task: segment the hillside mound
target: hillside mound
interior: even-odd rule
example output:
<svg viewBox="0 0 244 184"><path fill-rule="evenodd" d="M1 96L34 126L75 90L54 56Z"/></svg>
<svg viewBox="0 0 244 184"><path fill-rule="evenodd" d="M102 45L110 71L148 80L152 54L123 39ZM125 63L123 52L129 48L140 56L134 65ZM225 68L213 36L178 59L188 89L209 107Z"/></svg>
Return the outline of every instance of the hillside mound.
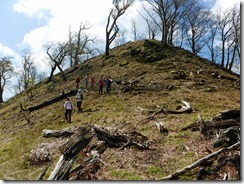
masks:
<svg viewBox="0 0 244 184"><path fill-rule="evenodd" d="M76 67L65 70L67 81L62 81L59 74L55 75L53 81L49 83L45 80L37 84L34 88L17 95L0 105L0 127L1 131L0 156L0 178L6 180L35 180L44 169L49 166L43 179L47 180L55 167L61 155L75 159L74 164L67 171L74 171L68 176L66 172L62 178L108 180L159 180L191 164L224 146L230 146L239 140L237 135L234 142L216 143L216 136L228 128L238 127L230 131L237 133L240 120L240 76L229 72L217 65L192 54L188 51L172 46L161 48L159 41L145 40L144 41L130 42L112 49L108 58L101 55L88 60ZM65 121L63 108L64 98L69 94L75 106L75 96L76 90L75 78L79 73L83 79L86 74L95 76L96 86L95 90L83 90L84 100L82 104L82 113L73 112L71 124ZM221 171L217 166L224 155L221 151L214 159L206 160L206 163L211 162L208 166L204 166L204 170L210 173L199 176L203 168L202 164L174 178L182 180L207 179L223 179L228 170L224 170L227 166L222 163ZM102 75L111 77L113 82L110 95L98 93L98 81ZM96 141L99 146L100 140L104 146L99 152L99 163L91 161L84 163L88 158ZM92 176L75 175L74 172L86 167L88 162L96 164L88 167L93 168ZM227 150L230 157L225 157L226 162L240 155L239 148ZM215 121L218 114L228 112L235 116L228 116L228 121ZM45 137L44 132L48 130L65 133L58 136ZM76 129L88 133L86 138L78 134ZM77 145L83 146L78 149L73 146L79 136ZM70 148L75 149L76 155L70 154ZM81 144L81 139L88 144ZM67 143L73 144L72 148ZM111 135L114 139L108 139Z"/></svg>

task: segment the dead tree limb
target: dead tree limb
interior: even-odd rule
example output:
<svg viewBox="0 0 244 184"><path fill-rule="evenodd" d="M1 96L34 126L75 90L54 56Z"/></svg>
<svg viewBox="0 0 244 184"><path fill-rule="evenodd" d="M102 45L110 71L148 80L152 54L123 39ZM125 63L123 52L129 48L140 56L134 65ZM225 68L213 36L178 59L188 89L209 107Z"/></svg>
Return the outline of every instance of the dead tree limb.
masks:
<svg viewBox="0 0 244 184"><path fill-rule="evenodd" d="M49 177L48 180L65 180L69 178L69 172L72 166L72 165L76 158L78 153L88 145L91 141L94 135L91 132L91 127L79 127L77 131L71 136L69 140L64 146L60 148L60 150L62 154L58 162L55 167L55 168Z"/></svg>
<svg viewBox="0 0 244 184"><path fill-rule="evenodd" d="M108 146L118 148L124 148L128 146L135 145L137 148L142 149L148 149L148 145L149 145L147 141L148 139L147 137L135 131L128 133L123 133L125 132L119 133L115 133L109 132L109 130L105 128L95 126L94 128L94 132L96 133L98 140L101 140L106 142Z"/></svg>
<svg viewBox="0 0 244 184"><path fill-rule="evenodd" d="M169 175L161 179L164 180L177 180L177 178L181 175L182 175L188 171L202 164L208 160L218 156L219 154L224 152L227 151L231 150L236 149L239 147L240 147L240 141L238 141L238 142L226 148L222 148L202 158L192 164L185 167L179 170L178 170L172 174Z"/></svg>
<svg viewBox="0 0 244 184"><path fill-rule="evenodd" d="M38 110L45 107L50 105L54 103L64 99L70 96L72 96L76 94L77 92L77 90L71 90L71 91L67 93L63 93L57 97L54 98L44 102L35 106L30 107L27 109L23 109L21 110L28 111L30 112L28 113L34 112L32 111Z"/></svg>
<svg viewBox="0 0 244 184"><path fill-rule="evenodd" d="M43 180L44 175L45 177L46 172L52 163L54 161L50 161L49 163L43 170L38 177L37 180Z"/></svg>
<svg viewBox="0 0 244 184"><path fill-rule="evenodd" d="M51 130L45 129L42 131L43 135L43 137L48 138L53 137L57 138L62 137L68 137L72 135L77 129L77 127L74 127L70 128L66 128L62 130Z"/></svg>
<svg viewBox="0 0 244 184"><path fill-rule="evenodd" d="M182 100L181 102L185 105L180 106L180 108L176 110L168 110L163 108L163 106L160 106L159 109L155 110L147 110L148 112L152 112L152 115L151 115L145 119L142 120L137 123L137 125L140 123L145 122L149 122L147 121L153 120L155 119L155 115L162 113L167 114L176 114L189 113L193 112L193 111L192 107L190 103L185 101L186 100ZM142 109L141 107L140 109ZM144 108L143 110L145 110Z"/></svg>

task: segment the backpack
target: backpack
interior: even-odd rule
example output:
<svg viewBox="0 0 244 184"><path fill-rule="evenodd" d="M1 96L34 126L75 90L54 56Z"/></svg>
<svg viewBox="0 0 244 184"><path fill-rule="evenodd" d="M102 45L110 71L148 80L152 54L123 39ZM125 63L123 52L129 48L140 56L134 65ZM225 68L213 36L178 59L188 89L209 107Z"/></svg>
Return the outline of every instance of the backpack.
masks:
<svg viewBox="0 0 244 184"><path fill-rule="evenodd" d="M82 101L83 99L83 94L81 93L77 93L76 96L76 100L78 101Z"/></svg>

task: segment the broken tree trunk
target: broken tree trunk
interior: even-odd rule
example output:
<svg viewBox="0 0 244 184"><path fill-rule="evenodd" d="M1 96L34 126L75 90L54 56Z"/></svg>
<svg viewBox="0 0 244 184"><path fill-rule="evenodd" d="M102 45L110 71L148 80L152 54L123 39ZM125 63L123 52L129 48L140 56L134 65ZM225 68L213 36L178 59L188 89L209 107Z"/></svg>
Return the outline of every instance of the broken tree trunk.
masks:
<svg viewBox="0 0 244 184"><path fill-rule="evenodd" d="M62 137L68 137L72 135L77 129L77 127L73 127L71 128L67 128L60 130L51 130L45 129L42 131L43 135L43 137L48 138L53 137L57 138Z"/></svg>
<svg viewBox="0 0 244 184"><path fill-rule="evenodd" d="M211 159L218 156L219 154L224 152L227 151L239 148L240 146L240 141L238 141L238 142L226 148L222 148L202 158L192 164L187 166L182 169L178 170L172 174L169 175L161 179L164 180L177 180L177 178L185 173L190 170L197 167L198 166L207 161L210 159Z"/></svg>
<svg viewBox="0 0 244 184"><path fill-rule="evenodd" d="M94 135L95 134L91 133L91 127L79 127L77 131L71 136L69 140L60 150L62 154L57 164L56 164L55 168L49 177L48 180L65 180L69 179L69 172L72 166L72 165L76 158L78 153L88 145L91 141Z"/></svg>
<svg viewBox="0 0 244 184"><path fill-rule="evenodd" d="M29 111L30 113L36 110L38 110L42 108L50 105L54 103L64 99L70 96L72 96L76 94L77 92L77 90L71 90L71 91L67 93L63 93L59 96L44 102L35 106L30 107L27 109L22 109L25 111Z"/></svg>
<svg viewBox="0 0 244 184"><path fill-rule="evenodd" d="M98 138L98 140L101 140L106 142L108 146L112 147L119 148L119 147L123 149L123 148L128 147L132 145L135 145L137 148L142 149L148 149L149 144L148 143L148 138L139 133L135 131L134 131L130 133L125 133L123 132L119 134L118 132L113 134L112 132L109 132L109 130L105 128L95 126L94 128L94 132L95 132Z"/></svg>

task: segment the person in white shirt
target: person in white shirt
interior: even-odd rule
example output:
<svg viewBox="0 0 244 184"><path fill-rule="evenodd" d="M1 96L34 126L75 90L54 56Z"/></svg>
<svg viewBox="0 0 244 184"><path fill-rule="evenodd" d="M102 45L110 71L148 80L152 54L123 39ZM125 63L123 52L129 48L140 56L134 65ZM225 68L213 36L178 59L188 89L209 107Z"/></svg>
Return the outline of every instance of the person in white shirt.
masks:
<svg viewBox="0 0 244 184"><path fill-rule="evenodd" d="M71 121L72 109L73 111L74 107L70 97L67 97L65 103L64 102L65 114L65 118L70 124Z"/></svg>
<svg viewBox="0 0 244 184"><path fill-rule="evenodd" d="M76 99L78 111L78 113L82 112L82 108L81 107L83 99L82 89L79 89L76 95Z"/></svg>

